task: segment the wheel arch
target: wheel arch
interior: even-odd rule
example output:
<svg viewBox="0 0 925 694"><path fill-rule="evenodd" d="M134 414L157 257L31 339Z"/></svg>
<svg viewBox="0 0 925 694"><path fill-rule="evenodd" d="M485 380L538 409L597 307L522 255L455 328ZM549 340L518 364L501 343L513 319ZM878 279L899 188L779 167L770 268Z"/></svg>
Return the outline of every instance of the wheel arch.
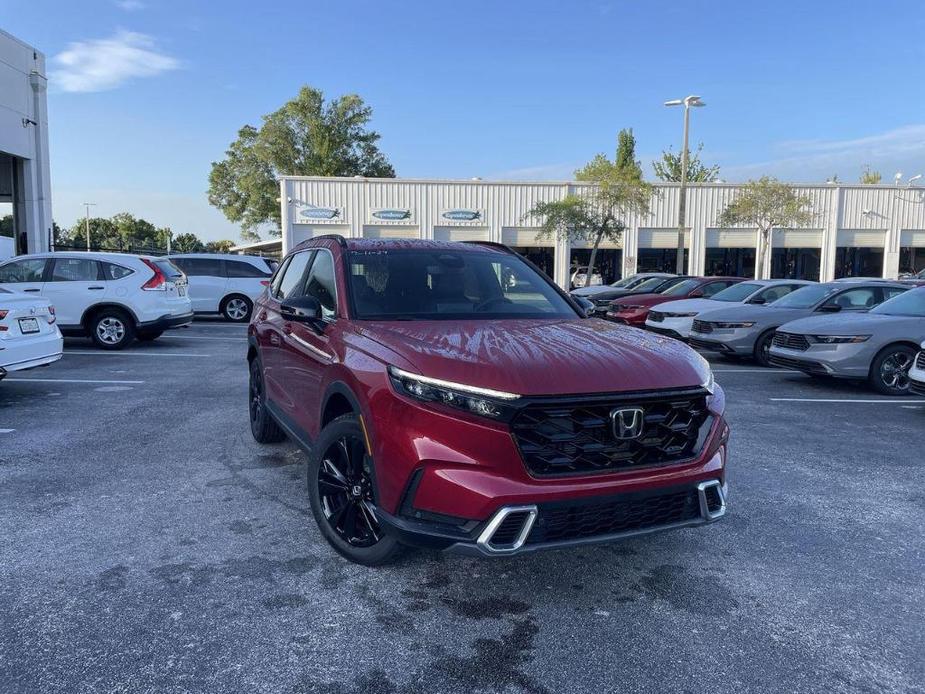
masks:
<svg viewBox="0 0 925 694"><path fill-rule="evenodd" d="M319 432L331 421L342 415L353 413L357 415L362 415L362 409L356 396L350 387L342 381L334 381L327 387L320 411Z"/></svg>
<svg viewBox="0 0 925 694"><path fill-rule="evenodd" d="M103 310L108 309L116 309L127 313L136 326L139 322L137 316L133 310L127 306L116 302L107 302L103 301L92 305L85 309L80 320L80 324L85 330L89 329L88 321L98 313Z"/></svg>

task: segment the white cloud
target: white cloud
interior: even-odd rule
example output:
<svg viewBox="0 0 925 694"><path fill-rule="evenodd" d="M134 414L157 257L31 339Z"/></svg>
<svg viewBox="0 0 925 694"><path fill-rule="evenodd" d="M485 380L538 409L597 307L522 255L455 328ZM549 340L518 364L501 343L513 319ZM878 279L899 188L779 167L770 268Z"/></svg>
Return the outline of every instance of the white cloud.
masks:
<svg viewBox="0 0 925 694"><path fill-rule="evenodd" d="M847 182L856 181L865 166L882 173L884 181L891 180L894 172L903 171L909 175L925 171L925 124L913 124L870 135L855 138L836 140L813 139L780 142L776 148L782 157L749 164L723 166L721 176L728 180L738 180L763 175L771 175L796 182L819 182L836 173L841 180Z"/></svg>
<svg viewBox="0 0 925 694"><path fill-rule="evenodd" d="M147 4L139 0L115 0L115 5L122 10L129 12L138 11L146 8Z"/></svg>
<svg viewBox="0 0 925 694"><path fill-rule="evenodd" d="M152 37L136 32L120 31L110 38L84 41L71 43L66 50L52 57L51 83L68 92L98 92L117 88L132 78L152 76L180 68L180 62L175 58L157 51Z"/></svg>

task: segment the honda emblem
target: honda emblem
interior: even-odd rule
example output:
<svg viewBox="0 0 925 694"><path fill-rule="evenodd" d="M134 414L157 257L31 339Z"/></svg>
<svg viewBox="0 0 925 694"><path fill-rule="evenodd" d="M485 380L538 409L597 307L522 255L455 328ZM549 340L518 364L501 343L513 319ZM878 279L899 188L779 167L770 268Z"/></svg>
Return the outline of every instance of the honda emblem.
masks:
<svg viewBox="0 0 925 694"><path fill-rule="evenodd" d="M639 438L642 434L644 429L644 410L640 408L624 408L611 410L610 415L614 437L619 440L631 440Z"/></svg>

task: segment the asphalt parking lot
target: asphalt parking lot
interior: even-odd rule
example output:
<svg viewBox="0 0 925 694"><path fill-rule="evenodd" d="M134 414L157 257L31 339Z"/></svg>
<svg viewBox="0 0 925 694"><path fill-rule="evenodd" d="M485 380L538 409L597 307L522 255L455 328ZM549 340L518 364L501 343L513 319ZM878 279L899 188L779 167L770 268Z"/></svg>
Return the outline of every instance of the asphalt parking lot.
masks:
<svg viewBox="0 0 925 694"><path fill-rule="evenodd" d="M884 398L860 387L762 369L751 364L714 360L716 378L726 389L731 426L730 512L722 523L603 546L491 561L414 552L392 568L373 570L348 564L329 549L314 526L304 489L304 457L293 445L259 446L250 437L246 408L245 327L198 320L193 327L119 353L98 352L85 340L68 340L64 360L51 367L11 376L0 384L0 688L4 692L313 692L390 694L420 692L925 692L925 581L925 400Z"/></svg>

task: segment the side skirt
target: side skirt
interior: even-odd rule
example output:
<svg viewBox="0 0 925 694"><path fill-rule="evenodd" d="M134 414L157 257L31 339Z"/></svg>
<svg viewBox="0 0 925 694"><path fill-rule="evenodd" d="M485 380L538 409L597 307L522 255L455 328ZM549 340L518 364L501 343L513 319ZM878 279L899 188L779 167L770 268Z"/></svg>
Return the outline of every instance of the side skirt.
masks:
<svg viewBox="0 0 925 694"><path fill-rule="evenodd" d="M310 453L313 446L311 439L300 427L277 406L271 400L267 399L266 406L268 411L277 423L293 441L297 443L306 453Z"/></svg>

